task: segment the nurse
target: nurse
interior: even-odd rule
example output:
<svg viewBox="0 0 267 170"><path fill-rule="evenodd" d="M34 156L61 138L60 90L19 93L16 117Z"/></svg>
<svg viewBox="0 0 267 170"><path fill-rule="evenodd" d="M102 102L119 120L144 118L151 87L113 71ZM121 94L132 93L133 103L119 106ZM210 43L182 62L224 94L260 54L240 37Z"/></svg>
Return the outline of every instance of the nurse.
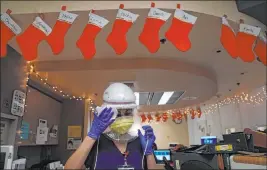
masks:
<svg viewBox="0 0 267 170"><path fill-rule="evenodd" d="M104 104L96 109L97 111L94 115L94 119L87 136L79 147L68 160L65 165L65 169L79 169L83 168L98 169L119 169L123 170L142 169L156 169L156 164L153 152L153 145L156 139L153 130L150 126L145 126L141 127L141 123L137 113L137 107L135 103L135 96L131 88L121 83L113 83L105 91L103 96Z"/></svg>

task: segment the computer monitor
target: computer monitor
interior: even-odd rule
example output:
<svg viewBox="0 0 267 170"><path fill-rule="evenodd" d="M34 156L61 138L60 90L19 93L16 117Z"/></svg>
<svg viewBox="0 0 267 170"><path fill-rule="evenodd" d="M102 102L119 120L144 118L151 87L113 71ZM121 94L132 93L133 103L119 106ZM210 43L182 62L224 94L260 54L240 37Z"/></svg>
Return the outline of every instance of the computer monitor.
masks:
<svg viewBox="0 0 267 170"><path fill-rule="evenodd" d="M201 137L201 143L202 145L211 144L217 144L217 137L215 136L205 136Z"/></svg>
<svg viewBox="0 0 267 170"><path fill-rule="evenodd" d="M166 149L161 149L157 150L154 150L154 154L156 161L157 164L164 164L163 157L165 156L167 160L167 161L171 161L171 154L170 150Z"/></svg>
<svg viewBox="0 0 267 170"><path fill-rule="evenodd" d="M0 163L0 169L11 169L12 167L13 155L14 147L10 145L5 145L1 146L1 151L0 155L1 153L0 160L1 158Z"/></svg>
<svg viewBox="0 0 267 170"><path fill-rule="evenodd" d="M249 151L249 149L253 150L254 146L252 141L252 146L249 148L248 146L248 140L246 136L247 135L242 132L235 132L237 133L227 134L223 135L223 138L225 143L234 144L237 150L242 151Z"/></svg>

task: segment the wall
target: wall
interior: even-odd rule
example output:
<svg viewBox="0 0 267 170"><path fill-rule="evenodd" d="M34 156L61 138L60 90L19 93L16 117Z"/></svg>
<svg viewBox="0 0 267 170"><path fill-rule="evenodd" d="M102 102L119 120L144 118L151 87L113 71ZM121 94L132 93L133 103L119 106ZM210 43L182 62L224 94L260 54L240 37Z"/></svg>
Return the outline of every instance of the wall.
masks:
<svg viewBox="0 0 267 170"><path fill-rule="evenodd" d="M164 149L169 148L169 143L173 143L171 142L187 145L189 144L188 127L187 122L183 120L184 121L180 124L177 124L173 122L171 118L170 118L164 123L152 123L150 124L154 131L156 138L156 142L158 149Z"/></svg>
<svg viewBox="0 0 267 170"><path fill-rule="evenodd" d="M11 114L11 107L13 92L15 90L20 90L25 92L26 74L26 62L21 55L14 50L14 49L7 45L8 52L6 57L0 59L1 65L1 104L0 109L1 107L1 113ZM17 140L14 147L14 160L18 157L27 157L27 167L29 167L33 164L38 163L44 156L41 155L44 147L42 146L28 146L18 147ZM48 91L39 84L35 82L30 81L32 85L43 91L45 91L51 95L54 95ZM26 104L34 108L34 110L38 110L39 104L32 104L31 102ZM18 120L17 131L20 127L22 118L20 116ZM52 156L55 151L55 146L50 148ZM4 104L7 100L8 105ZM15 134L8 134L11 135L17 135ZM61 112L59 110L59 115ZM52 97L56 97L55 95ZM42 101L39 102L42 103Z"/></svg>
<svg viewBox="0 0 267 170"><path fill-rule="evenodd" d="M1 112L8 114L10 114L13 91L16 90L20 90L25 92L25 87L23 87L23 84L25 84L25 80L26 76L25 71L25 65L26 63L19 53L18 53L12 48L8 46L8 52L6 57L0 59L1 65ZM5 107L4 102L4 101L8 101L9 106Z"/></svg>
<svg viewBox="0 0 267 170"><path fill-rule="evenodd" d="M216 136L220 139L222 139L222 134L225 134L227 128L234 128L238 131L242 131L246 128L254 129L258 126L267 126L266 119L266 100L260 104L255 106L247 104L242 103L238 104L231 104L223 106L216 111L212 114L204 115L199 119L192 120L188 119L189 143L192 144L200 144L200 137L206 135L206 133L210 133L210 135ZM249 94L256 95L260 91L262 91L262 87L254 90ZM200 128L204 128L204 132L201 132Z"/></svg>
<svg viewBox="0 0 267 170"><path fill-rule="evenodd" d="M62 110L62 114L60 122L61 122L59 128L59 141L58 145L56 149L55 157L65 164L67 160L74 151L65 149L67 148L67 136L68 126L75 125L81 125L83 130L84 117L85 109L85 105L84 101L69 100L65 100L63 101ZM82 131L82 133L81 136L83 133Z"/></svg>
<svg viewBox="0 0 267 170"><path fill-rule="evenodd" d="M7 56L3 58L0 59L1 65L1 104L0 109L1 107L1 113L11 114L11 106L13 94L14 89L15 90L20 90L24 92L25 92L25 77L26 79L25 67L26 63L19 53L17 53L14 49L9 46L7 46ZM14 149L15 154L17 151L17 147L15 145ZM20 117L18 120L18 125L20 125L21 119ZM16 125L18 130L19 126ZM15 155L14 153L15 159L16 157L16 153ZM12 135L16 135L14 134L9 134Z"/></svg>

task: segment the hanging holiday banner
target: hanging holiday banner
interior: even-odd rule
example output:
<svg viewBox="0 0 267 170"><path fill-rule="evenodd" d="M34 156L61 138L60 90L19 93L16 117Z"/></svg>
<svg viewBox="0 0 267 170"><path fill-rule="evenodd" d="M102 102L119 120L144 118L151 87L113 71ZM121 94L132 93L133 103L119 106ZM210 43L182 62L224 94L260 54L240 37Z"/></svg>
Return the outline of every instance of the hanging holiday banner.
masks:
<svg viewBox="0 0 267 170"><path fill-rule="evenodd" d="M183 116L179 110L176 114L176 116L178 120L182 120Z"/></svg>
<svg viewBox="0 0 267 170"><path fill-rule="evenodd" d="M117 55L119 55L123 54L126 50L128 46L128 44L126 38L127 33L132 26L134 22L135 22L139 15L137 14L132 13L123 9L125 5L121 4L117 14L115 22L114 22L112 30L107 39L108 44L113 48Z"/></svg>
<svg viewBox="0 0 267 170"><path fill-rule="evenodd" d="M160 114L156 114L155 116L156 122L160 122L161 118L161 115Z"/></svg>
<svg viewBox="0 0 267 170"><path fill-rule="evenodd" d="M192 119L194 119L196 115L195 111L192 109L190 109L191 120Z"/></svg>
<svg viewBox="0 0 267 170"><path fill-rule="evenodd" d="M1 57L5 57L7 54L7 45L10 40L17 35L21 33L21 29L17 23L10 17L10 15L12 11L8 9L6 12L6 13L1 14Z"/></svg>
<svg viewBox="0 0 267 170"><path fill-rule="evenodd" d="M162 116L162 121L165 122L168 120L168 114L167 113L163 113Z"/></svg>
<svg viewBox="0 0 267 170"><path fill-rule="evenodd" d="M241 23L240 26L239 31L237 34L236 40L237 44L237 55L245 62L253 62L255 58L255 56L253 50L254 44L260 32L261 28Z"/></svg>
<svg viewBox="0 0 267 170"><path fill-rule="evenodd" d="M179 50L183 52L184 52L188 51L191 47L191 43L189 37L189 35L197 19L197 17L187 13L180 9L180 4L177 4L177 8L175 11L171 26L165 34L166 38Z"/></svg>
<svg viewBox="0 0 267 170"><path fill-rule="evenodd" d="M148 113L147 117L149 124L152 120L153 122L153 119L150 113L149 115Z"/></svg>
<svg viewBox="0 0 267 170"><path fill-rule="evenodd" d="M62 52L62 51L64 48L64 39L66 34L78 15L66 11L66 6L62 6L61 11L57 20L50 35L47 37L47 41L48 43L51 47L54 54L57 55Z"/></svg>
<svg viewBox="0 0 267 170"><path fill-rule="evenodd" d="M267 46L266 41L266 34L265 34L262 32L261 32L257 40L257 42L254 49L255 54L259 57L260 61L265 65L267 65L266 47Z"/></svg>
<svg viewBox="0 0 267 170"><path fill-rule="evenodd" d="M141 114L141 121L142 123L146 122L147 119L145 114Z"/></svg>
<svg viewBox="0 0 267 170"><path fill-rule="evenodd" d="M156 53L160 47L160 43L159 32L161 28L165 23L167 21L171 14L163 11L159 9L155 8L155 3L151 3L151 7L145 22L145 24L141 33L139 37L139 41L147 48L150 53Z"/></svg>
<svg viewBox="0 0 267 170"><path fill-rule="evenodd" d="M221 35L220 40L224 48L232 58L236 58L238 57L237 54L236 37L234 30L232 28L228 22L227 17L225 14L222 18Z"/></svg>
<svg viewBox="0 0 267 170"><path fill-rule="evenodd" d="M89 14L89 19L88 23L84 29L83 32L80 37L76 43L76 46L79 48L85 59L92 59L96 52L95 43L95 39L99 32L107 25L109 21L106 19L102 17L95 14L93 9Z"/></svg>
<svg viewBox="0 0 267 170"><path fill-rule="evenodd" d="M175 121L177 117L177 113L172 113L172 120Z"/></svg>
<svg viewBox="0 0 267 170"><path fill-rule="evenodd" d="M198 118L200 118L202 114L202 112L200 106L198 106L197 109L197 114Z"/></svg>
<svg viewBox="0 0 267 170"><path fill-rule="evenodd" d="M16 37L16 40L20 49L25 60L30 61L31 61L37 58L38 54L38 46L41 41L46 40L47 37L52 31L51 27L44 22L40 16L36 17L33 23L21 34Z"/></svg>

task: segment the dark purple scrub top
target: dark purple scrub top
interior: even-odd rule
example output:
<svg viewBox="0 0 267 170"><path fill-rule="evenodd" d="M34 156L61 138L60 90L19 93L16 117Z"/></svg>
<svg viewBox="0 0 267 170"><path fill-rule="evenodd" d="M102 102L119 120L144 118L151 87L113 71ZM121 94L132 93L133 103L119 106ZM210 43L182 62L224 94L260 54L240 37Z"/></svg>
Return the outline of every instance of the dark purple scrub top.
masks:
<svg viewBox="0 0 267 170"><path fill-rule="evenodd" d="M119 165L123 165L124 163L124 158L122 154L117 148L113 142L113 141L104 135L101 135L99 140L98 153L96 169L117 169ZM135 170L139 170L143 169L142 166L142 161L143 153L141 145L140 140L141 139L137 138L136 139L128 143L127 147L127 151L129 151L129 155L127 157L127 161L128 165L131 165ZM97 147L97 143L96 141L85 162L86 169L87 168L93 169L95 164L95 160ZM145 156L144 161L144 169L147 169L146 158Z"/></svg>

